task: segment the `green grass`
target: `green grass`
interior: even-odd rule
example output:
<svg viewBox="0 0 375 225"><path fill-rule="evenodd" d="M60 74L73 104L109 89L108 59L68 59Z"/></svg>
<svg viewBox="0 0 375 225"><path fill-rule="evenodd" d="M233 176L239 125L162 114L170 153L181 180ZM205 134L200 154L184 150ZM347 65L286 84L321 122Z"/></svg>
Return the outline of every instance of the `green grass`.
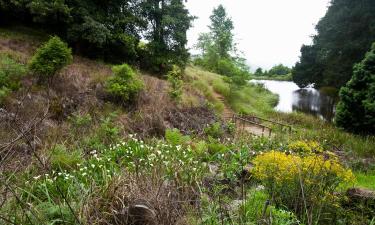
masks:
<svg viewBox="0 0 375 225"><path fill-rule="evenodd" d="M224 104L219 100L215 96L215 87L220 89L224 91L227 87L226 88L226 83L222 80L222 76L216 74L201 70L196 67L188 67L185 71L185 77L189 80L189 84L196 90L205 97L215 110L218 113L222 113L224 108Z"/></svg>
<svg viewBox="0 0 375 225"><path fill-rule="evenodd" d="M265 76L254 76L256 75L251 76L251 79L260 80L269 80L286 81L292 81L292 75L290 74L286 75L281 75Z"/></svg>
<svg viewBox="0 0 375 225"><path fill-rule="evenodd" d="M375 190L375 171L370 171L372 172L363 173L365 172L355 172L355 174L357 181L355 185L355 186L359 187L364 188Z"/></svg>
<svg viewBox="0 0 375 225"><path fill-rule="evenodd" d="M260 86L256 85L249 84L237 90L233 90L228 99L227 99L229 104L234 111L241 114L254 114L260 116L262 116L269 112L273 111L273 107L277 104L278 100L278 96L272 93Z"/></svg>
<svg viewBox="0 0 375 225"><path fill-rule="evenodd" d="M44 41L48 39L48 35L44 31L40 29L30 28L22 26L13 26L11 27L0 27L0 38L10 38L19 40L23 40L29 42L36 42L34 41L40 42Z"/></svg>

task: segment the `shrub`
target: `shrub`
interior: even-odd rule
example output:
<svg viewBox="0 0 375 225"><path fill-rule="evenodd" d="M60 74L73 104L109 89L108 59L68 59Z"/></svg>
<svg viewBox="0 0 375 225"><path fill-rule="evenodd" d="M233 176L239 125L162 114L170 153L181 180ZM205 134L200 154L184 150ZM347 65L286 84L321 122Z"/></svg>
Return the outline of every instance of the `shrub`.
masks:
<svg viewBox="0 0 375 225"><path fill-rule="evenodd" d="M185 136L177 129L167 129L165 133L165 138L167 142L173 145L180 145L184 144L190 140L190 138L189 136Z"/></svg>
<svg viewBox="0 0 375 225"><path fill-rule="evenodd" d="M207 126L204 130L205 134L214 138L219 138L223 136L224 132L223 130L220 122L216 122L212 124Z"/></svg>
<svg viewBox="0 0 375 225"><path fill-rule="evenodd" d="M307 154L318 153L322 153L323 151L322 147L317 142L313 141L297 141L290 143L288 146L289 150L294 151L292 152L303 154L301 155Z"/></svg>
<svg viewBox="0 0 375 225"><path fill-rule="evenodd" d="M26 69L23 65L18 63L7 55L0 55L0 104L8 94L12 91L18 90L20 86L20 78L26 74Z"/></svg>
<svg viewBox="0 0 375 225"><path fill-rule="evenodd" d="M43 79L42 80L53 77L55 74L65 66L71 63L73 58L72 55L72 50L68 47L66 43L62 41L59 37L55 36L48 40L45 44L38 49L35 54L31 59L29 67L32 72L39 76L39 79Z"/></svg>
<svg viewBox="0 0 375 225"><path fill-rule="evenodd" d="M126 64L121 64L123 65L118 65L113 67L112 69L114 76L110 78L107 82L105 87L106 91L115 101L123 103L128 103L133 101L139 92L143 89L144 85L142 80L140 79L138 75L130 66Z"/></svg>
<svg viewBox="0 0 375 225"><path fill-rule="evenodd" d="M181 70L178 66L174 65L173 64L172 70L168 72L167 77L167 79L170 85L171 90L169 92L170 97L176 101L178 101L177 102L181 100L183 84L182 78L182 74Z"/></svg>
<svg viewBox="0 0 375 225"><path fill-rule="evenodd" d="M316 155L310 155L305 157L301 157L296 155L273 151L255 157L253 162L255 166L254 177L261 181L277 206L286 206L302 218L312 221L318 222L321 210L326 207L332 207L335 200L334 192L340 184L354 181L354 177L351 171L343 168L335 158L325 160L324 156Z"/></svg>

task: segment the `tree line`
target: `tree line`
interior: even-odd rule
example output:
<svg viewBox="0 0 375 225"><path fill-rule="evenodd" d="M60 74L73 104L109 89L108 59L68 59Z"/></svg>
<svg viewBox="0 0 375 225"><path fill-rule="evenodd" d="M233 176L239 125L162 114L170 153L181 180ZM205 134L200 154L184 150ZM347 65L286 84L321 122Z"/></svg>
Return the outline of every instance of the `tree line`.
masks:
<svg viewBox="0 0 375 225"><path fill-rule="evenodd" d="M7 25L20 24L29 26L42 27L50 33L57 34L69 43L76 53L117 63L128 62L139 63L141 67L157 72L163 72L167 70L174 64L184 67L189 57L189 53L185 46L187 42L186 31L190 28L194 17L190 15L184 4L184 0L115 0L111 1L89 0L0 0L0 23Z"/></svg>
<svg viewBox="0 0 375 225"><path fill-rule="evenodd" d="M303 45L301 49L301 56L293 71L293 79L301 88L315 83L315 87L330 86L339 88L345 85L352 77L354 64L360 62L375 40L375 0L332 0L327 12L325 16L320 20L316 26L317 35L313 36L313 45Z"/></svg>
<svg viewBox="0 0 375 225"><path fill-rule="evenodd" d="M374 55L375 47L373 43L375 40L375 1L371 0L332 0L330 5L326 14L319 22L316 26L317 34L313 38L313 45L302 45L300 60L293 69L292 74L293 80L301 87L305 87L313 83L316 88L327 86L332 86L340 89L340 101L337 107L336 112L335 123L340 127L351 132L362 134L375 134L375 59Z"/></svg>

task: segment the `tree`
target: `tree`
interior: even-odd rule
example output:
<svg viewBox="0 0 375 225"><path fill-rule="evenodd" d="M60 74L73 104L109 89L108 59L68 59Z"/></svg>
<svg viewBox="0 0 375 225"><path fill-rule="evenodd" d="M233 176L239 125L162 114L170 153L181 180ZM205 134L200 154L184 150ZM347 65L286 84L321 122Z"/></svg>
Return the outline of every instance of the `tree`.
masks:
<svg viewBox="0 0 375 225"><path fill-rule="evenodd" d="M293 79L299 86L303 87L310 84L315 84L316 87L327 86L342 87L352 76L353 71L352 69L354 64L360 61L375 39L375 1L371 0L362 0L358 1L348 0L332 0L329 8L326 14L319 22L316 27L317 33L313 39L313 44L309 46L302 46L301 51L301 58L299 63L297 63L293 72Z"/></svg>
<svg viewBox="0 0 375 225"><path fill-rule="evenodd" d="M286 75L290 73L291 71L292 70L288 67L283 65L284 64L274 65L269 71L269 74L274 75Z"/></svg>
<svg viewBox="0 0 375 225"><path fill-rule="evenodd" d="M30 69L34 74L38 75L41 80L53 77L57 72L67 65L72 62L73 57L72 56L72 52L70 48L68 48L67 44L60 39L60 38L56 36L51 38L41 47L37 50L35 54L32 58L29 65Z"/></svg>
<svg viewBox="0 0 375 225"><path fill-rule="evenodd" d="M374 43L370 52L367 53L363 61L355 65L354 68L353 76L349 82L340 90L340 103L337 105L335 122L339 126L351 132L365 134L375 134L375 43Z"/></svg>
<svg viewBox="0 0 375 225"><path fill-rule="evenodd" d="M316 84L320 82L322 79L323 64L320 62L317 56L317 47L315 46L309 46L303 45L301 49L301 55L300 62L297 62L292 72L292 78L295 83L299 86L301 87L305 87L312 83Z"/></svg>
<svg viewBox="0 0 375 225"><path fill-rule="evenodd" d="M74 49L78 53L92 57L101 58L112 61L122 61L126 60L131 61L137 59L136 48L147 23L143 19L141 15L141 0L124 0L102 1L80 0L18 0L4 1L0 0L0 18L2 21L17 22L26 25L35 25L42 26L47 32L58 35L67 41Z"/></svg>
<svg viewBox="0 0 375 225"><path fill-rule="evenodd" d="M219 55L222 58L228 58L230 55L230 51L232 51L234 46L233 39L233 32L234 26L232 20L227 15L225 8L221 5L218 6L218 7L213 10L213 14L210 16L211 24L209 27L211 31L212 35L212 39Z"/></svg>
<svg viewBox="0 0 375 225"><path fill-rule="evenodd" d="M146 67L153 67L155 72L162 72L169 69L168 67L174 64L184 68L189 56L188 50L186 49L187 39L186 32L191 27L194 17L190 15L183 2L183 0L147 0L142 3L142 12L145 19L148 23L148 28L145 34L145 38L149 41L148 50L149 55L144 56L147 58Z"/></svg>
<svg viewBox="0 0 375 225"><path fill-rule="evenodd" d="M263 71L262 68L258 67L260 68L257 68L254 74L254 75L258 76L262 76L263 75Z"/></svg>

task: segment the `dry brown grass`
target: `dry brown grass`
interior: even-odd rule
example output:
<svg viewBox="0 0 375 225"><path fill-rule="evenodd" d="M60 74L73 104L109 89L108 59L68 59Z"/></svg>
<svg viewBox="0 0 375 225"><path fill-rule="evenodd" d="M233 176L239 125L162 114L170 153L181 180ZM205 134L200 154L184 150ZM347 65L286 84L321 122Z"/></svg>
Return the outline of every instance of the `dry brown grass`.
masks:
<svg viewBox="0 0 375 225"><path fill-rule="evenodd" d="M93 192L83 210L83 216L87 224L97 224L103 225L107 224L118 225L142 225L154 225L187 224L184 217L190 209L199 205L197 200L199 196L190 188L186 188L180 187L175 184L166 181L155 172L150 176L137 176L126 173L120 176L113 178L111 183L105 188L98 188L98 192Z"/></svg>

